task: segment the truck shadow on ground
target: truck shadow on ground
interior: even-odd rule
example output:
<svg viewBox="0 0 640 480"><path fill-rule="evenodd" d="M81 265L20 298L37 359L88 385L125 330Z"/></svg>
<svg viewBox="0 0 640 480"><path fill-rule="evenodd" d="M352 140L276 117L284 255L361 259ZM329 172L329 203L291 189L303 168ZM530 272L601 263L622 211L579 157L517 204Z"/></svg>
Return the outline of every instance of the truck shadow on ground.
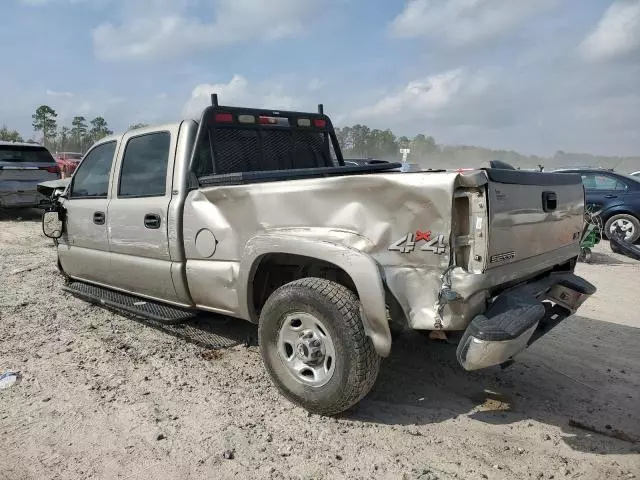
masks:
<svg viewBox="0 0 640 480"><path fill-rule="evenodd" d="M206 350L214 350L233 347L237 345L258 346L257 331L257 326L248 322L216 314L201 314L193 320L178 325L168 325L148 319L144 319L121 312L118 313L140 323L198 346Z"/></svg>
<svg viewBox="0 0 640 480"><path fill-rule="evenodd" d="M638 407L640 387L640 329L572 316L518 357L518 362L506 369L494 368L471 372L464 371L457 363L454 345L428 340L425 335L411 332L404 334L394 342L392 355L384 362L374 390L347 418L374 423L411 426L443 422L463 416L485 423L525 428L533 421L561 428L562 439L573 449L593 453L637 454L640 450L640 411Z"/></svg>

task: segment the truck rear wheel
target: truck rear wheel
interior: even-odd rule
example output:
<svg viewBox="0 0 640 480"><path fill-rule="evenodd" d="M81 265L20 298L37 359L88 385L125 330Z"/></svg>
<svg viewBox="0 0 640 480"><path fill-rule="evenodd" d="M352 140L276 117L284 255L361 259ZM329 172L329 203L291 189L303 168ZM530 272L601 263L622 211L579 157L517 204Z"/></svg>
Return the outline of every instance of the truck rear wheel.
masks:
<svg viewBox="0 0 640 480"><path fill-rule="evenodd" d="M276 386L285 397L311 412L326 415L335 415L348 409L357 403L370 391L378 375L380 360L369 337L366 336L360 314L360 303L356 295L341 284L320 278L304 278L287 284L277 289L268 299L260 313L259 338L261 354L267 370Z"/></svg>

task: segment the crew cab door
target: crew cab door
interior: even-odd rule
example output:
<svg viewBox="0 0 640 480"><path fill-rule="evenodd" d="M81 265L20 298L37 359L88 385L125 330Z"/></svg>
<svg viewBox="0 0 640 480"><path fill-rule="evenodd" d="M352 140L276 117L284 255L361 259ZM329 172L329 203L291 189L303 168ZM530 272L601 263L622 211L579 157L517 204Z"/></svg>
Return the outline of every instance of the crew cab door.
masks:
<svg viewBox="0 0 640 480"><path fill-rule="evenodd" d="M174 130L151 131L147 133L130 132L123 137L111 191L111 200L109 205L108 228L109 243L111 254L111 266L112 286L147 297L178 302L171 275L171 258L169 249L167 213L171 199L173 163L178 128Z"/></svg>
<svg viewBox="0 0 640 480"><path fill-rule="evenodd" d="M64 235L59 239L58 254L62 267L66 274L74 278L101 283L108 283L109 279L110 256L107 229L108 196L112 167L118 143L114 140L96 145L87 153L74 175L66 194L63 205L66 210Z"/></svg>

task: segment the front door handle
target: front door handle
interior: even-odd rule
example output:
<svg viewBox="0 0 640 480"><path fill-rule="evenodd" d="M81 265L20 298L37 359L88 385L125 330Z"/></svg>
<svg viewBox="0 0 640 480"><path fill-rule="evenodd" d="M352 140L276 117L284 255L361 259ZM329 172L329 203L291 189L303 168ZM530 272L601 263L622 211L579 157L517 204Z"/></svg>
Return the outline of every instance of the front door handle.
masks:
<svg viewBox="0 0 640 480"><path fill-rule="evenodd" d="M161 224L161 219L159 215L155 214L146 214L144 218L144 224L146 228L153 229L159 229Z"/></svg>
<svg viewBox="0 0 640 480"><path fill-rule="evenodd" d="M606 194L604 198L609 199L617 198L617 195L610 194Z"/></svg>
<svg viewBox="0 0 640 480"><path fill-rule="evenodd" d="M93 220L94 224L99 225L104 225L105 221L105 214L104 212L96 211L93 215Z"/></svg>

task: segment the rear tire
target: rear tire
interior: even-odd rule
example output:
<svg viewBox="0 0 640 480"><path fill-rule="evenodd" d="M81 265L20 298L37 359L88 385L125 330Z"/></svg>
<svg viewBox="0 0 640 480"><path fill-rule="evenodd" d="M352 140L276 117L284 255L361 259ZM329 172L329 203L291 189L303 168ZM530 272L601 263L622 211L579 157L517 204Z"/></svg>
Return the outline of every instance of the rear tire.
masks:
<svg viewBox="0 0 640 480"><path fill-rule="evenodd" d="M612 230L617 226L624 226L626 231L627 228L632 230L632 234L624 240L633 244L640 238L640 221L635 216L628 214L618 214L609 218L605 224L604 233L610 239L612 234Z"/></svg>
<svg viewBox="0 0 640 480"><path fill-rule="evenodd" d="M380 360L370 338L366 336L360 313L360 302L356 295L341 284L320 278L304 278L287 284L277 289L268 299L261 312L258 332L261 354L266 368L277 388L287 399L313 413L325 415L335 415L350 408L361 400L372 388L379 372Z"/></svg>

